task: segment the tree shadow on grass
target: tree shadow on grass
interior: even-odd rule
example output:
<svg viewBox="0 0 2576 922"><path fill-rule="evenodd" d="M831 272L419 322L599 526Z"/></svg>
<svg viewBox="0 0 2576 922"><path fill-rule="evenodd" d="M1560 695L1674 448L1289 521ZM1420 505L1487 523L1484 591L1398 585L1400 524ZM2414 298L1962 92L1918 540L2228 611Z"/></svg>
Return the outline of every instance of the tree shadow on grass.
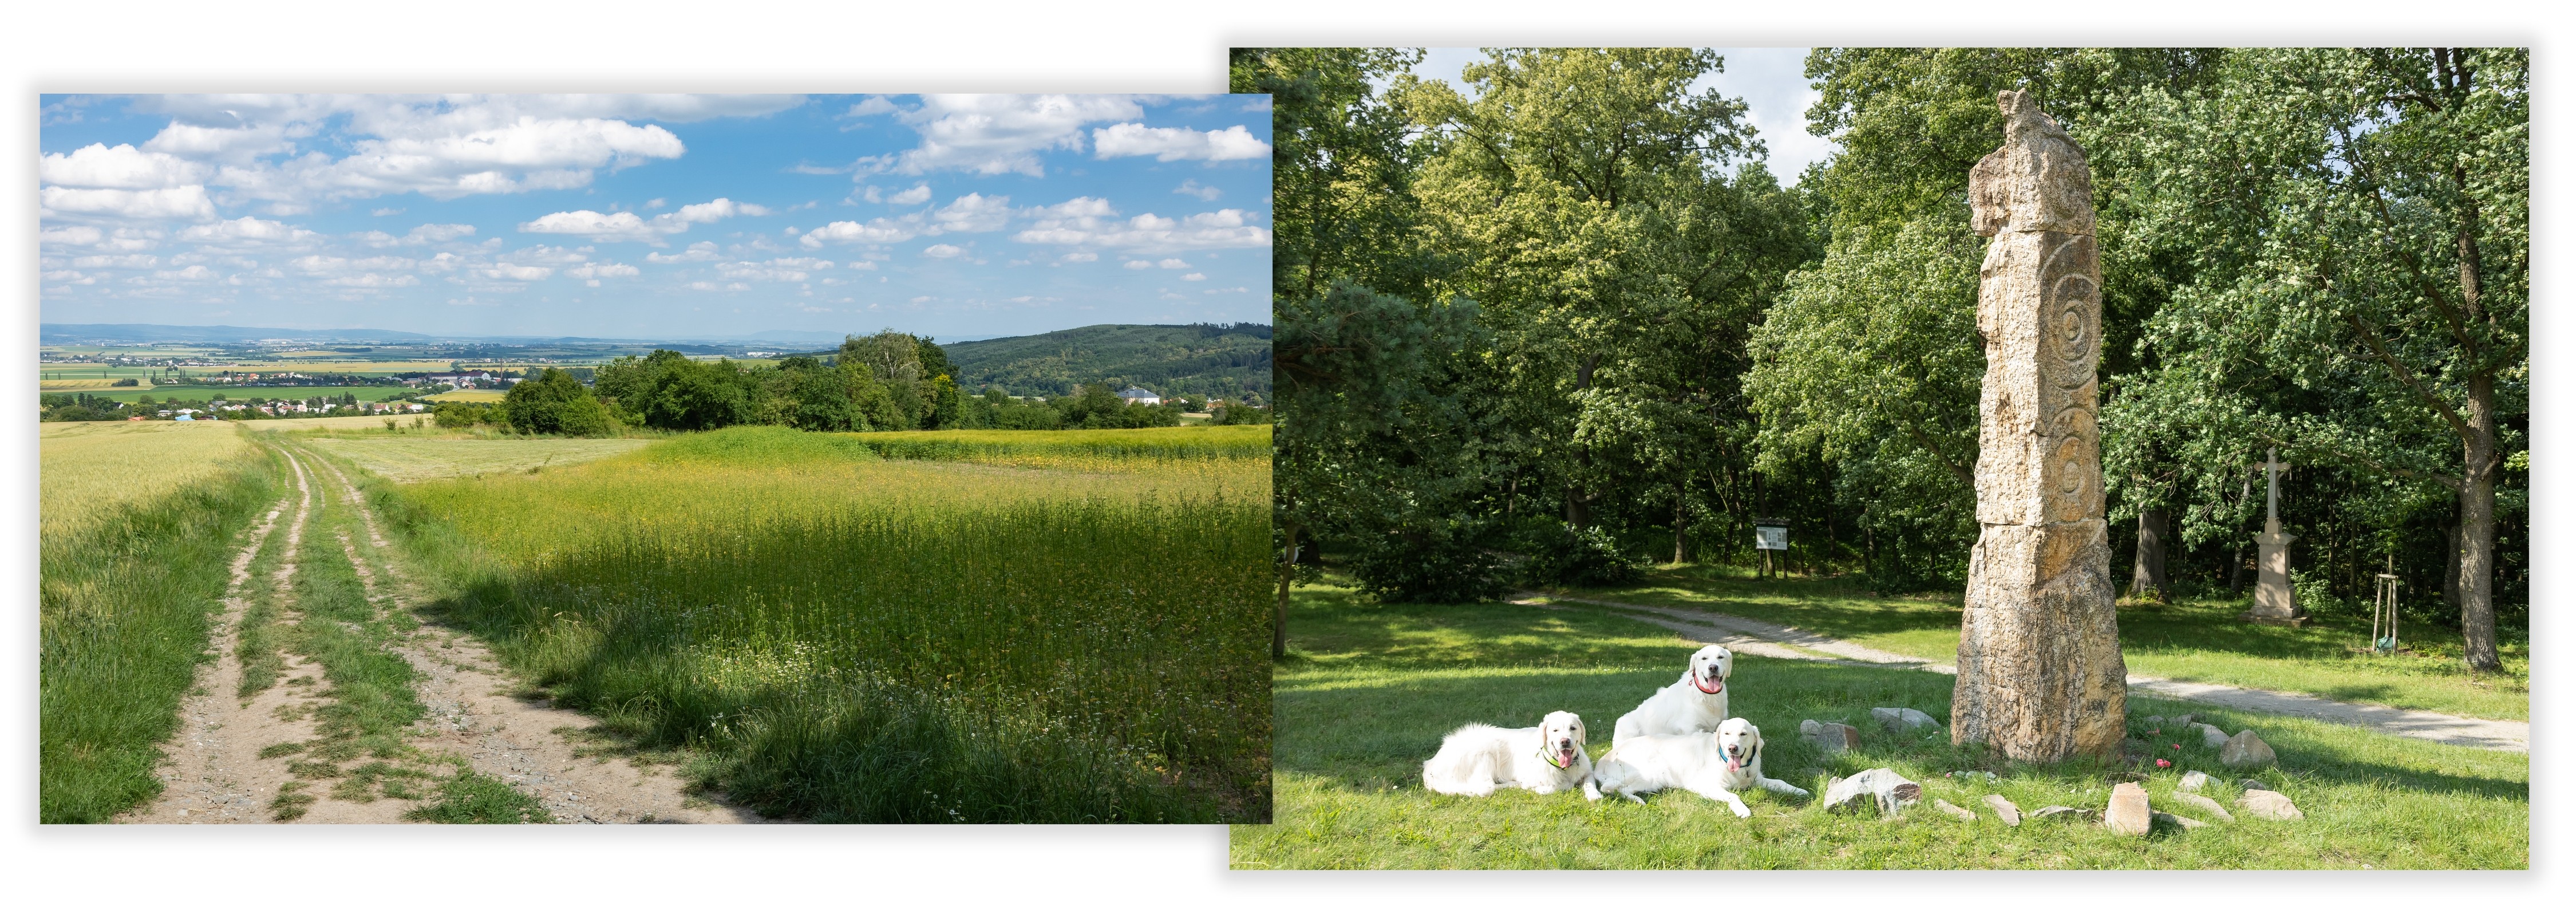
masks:
<svg viewBox="0 0 2576 922"><path fill-rule="evenodd" d="M1550 710L1571 710L1584 718L1594 759L1608 752L1615 720L1674 677L1687 652L1666 647L1673 668L1568 668L1522 663L1456 670L1309 670L1274 686L1275 768L1328 778L1357 791L1420 787L1420 762L1434 754L1444 733L1471 721L1510 727L1534 726ZM1990 771L2014 779L2106 787L2122 769L2016 766L1971 747L1952 747L1946 734L1953 677L1934 673L1749 657L1740 659L1729 687L1732 715L1747 718L1763 730L1765 773L1815 791L1823 776L1888 765L1920 781L1951 771ZM2279 750L2286 778L2395 787L2528 803L2529 783L2470 774L2471 765L2445 770L2454 760L2483 764L2494 755L2393 739L2293 718L2246 714L2153 699L2132 699L2132 732L2144 734L2148 714L2171 717L2193 710L2228 728L2253 727ZM1860 749L1827 755L1797 734L1803 719L1845 723L1860 728ZM1912 707L1943 721L1945 729L1927 734L1890 734L1870 718L1872 707ZM2193 737L2163 774L2176 776L2193 767L2227 779L2245 775L2225 768ZM2141 740L2160 749L2170 738L2159 736Z"/></svg>

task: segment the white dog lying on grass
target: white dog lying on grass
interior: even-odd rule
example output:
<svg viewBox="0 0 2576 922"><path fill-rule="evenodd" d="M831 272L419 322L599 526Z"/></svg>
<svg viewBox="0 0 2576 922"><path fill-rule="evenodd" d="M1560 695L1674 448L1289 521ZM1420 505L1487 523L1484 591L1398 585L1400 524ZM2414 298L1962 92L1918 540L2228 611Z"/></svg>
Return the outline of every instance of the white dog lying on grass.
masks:
<svg viewBox="0 0 2576 922"><path fill-rule="evenodd" d="M1581 786L1587 799L1598 800L1601 796L1592 783L1592 763L1585 749L1585 728L1579 716L1567 711L1548 713L1540 726L1529 728L1502 728L1470 722L1445 736L1437 754L1423 764L1424 787L1438 793L1482 797L1499 788L1523 787L1537 794L1553 794Z"/></svg>
<svg viewBox="0 0 2576 922"><path fill-rule="evenodd" d="M1728 700L1724 682L1732 670L1732 653L1722 646L1710 644L1693 654L1688 669L1678 681L1661 689L1615 723L1613 744L1638 736L1713 732L1728 719Z"/></svg>
<svg viewBox="0 0 2576 922"><path fill-rule="evenodd" d="M1737 817L1750 817L1750 810L1734 792L1758 786L1777 793L1805 796L1810 792L1789 783L1763 776L1761 768L1761 738L1758 728L1743 718L1726 719L1716 733L1637 736L1617 741L1595 770L1598 791L1626 796L1631 801L1644 803L1638 794L1679 787L1726 804Z"/></svg>

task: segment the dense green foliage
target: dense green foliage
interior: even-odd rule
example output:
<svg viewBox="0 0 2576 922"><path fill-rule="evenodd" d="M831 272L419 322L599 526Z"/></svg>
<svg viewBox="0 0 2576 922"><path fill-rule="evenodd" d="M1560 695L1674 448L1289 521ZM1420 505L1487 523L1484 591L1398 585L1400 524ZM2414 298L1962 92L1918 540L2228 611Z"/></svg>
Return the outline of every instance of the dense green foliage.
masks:
<svg viewBox="0 0 2576 922"><path fill-rule="evenodd" d="M1881 591L1959 586L1973 542L1979 392L1985 363L1974 320L1984 241L1969 231L1967 172L2003 139L1996 92L2024 88L2088 151L2104 265L2103 428L2115 557L2125 568L2146 531L2164 559L2139 561L2131 589L2163 597L2234 597L2246 586L2264 499L2248 467L2272 448L2297 466L2284 499L2300 598L2320 612L2365 607L2387 567L2407 586L2408 617L2460 627L2472 668L2495 669L2494 621L2528 617L2528 52L2510 49L1823 49L1811 53L1809 129L1839 146L1784 190L1767 171L1740 102L1689 88L1723 61L1683 49L1491 49L1454 87L1413 77L1414 52L1380 49L1240 49L1232 62L1236 91L1273 93L1277 142L1274 293L1282 422L1277 508L1281 616L1300 555L1318 543L1350 553L1354 573L1384 599L1484 594L1439 573L1476 549L1546 558L1550 537L1601 528L1611 560L1749 561L1755 519L1786 520L1794 571L1862 570ZM1518 565L1525 582L1569 578L1554 565Z"/></svg>
<svg viewBox="0 0 2576 922"><path fill-rule="evenodd" d="M279 490L280 467L266 454L209 483L196 484L71 535L48 535L40 552L39 643L39 822L102 822L159 794L159 745L178 729L177 709L206 647L209 619L222 602L236 539Z"/></svg>
<svg viewBox="0 0 2576 922"><path fill-rule="evenodd" d="M1169 325L1102 324L1032 335L970 341L945 345L949 360L957 364L956 380L970 393L997 387L1017 396L1067 396L1086 383L1107 382L1113 391L1139 385L1167 398L1193 393L1210 398L1267 402L1272 390L1271 328L1267 325L1244 323Z"/></svg>
<svg viewBox="0 0 2576 922"><path fill-rule="evenodd" d="M547 368L538 374L522 380L508 391L502 404L503 413L514 430L532 434L556 434L586 437L603 436L611 433L613 423L607 411L581 383L563 369Z"/></svg>

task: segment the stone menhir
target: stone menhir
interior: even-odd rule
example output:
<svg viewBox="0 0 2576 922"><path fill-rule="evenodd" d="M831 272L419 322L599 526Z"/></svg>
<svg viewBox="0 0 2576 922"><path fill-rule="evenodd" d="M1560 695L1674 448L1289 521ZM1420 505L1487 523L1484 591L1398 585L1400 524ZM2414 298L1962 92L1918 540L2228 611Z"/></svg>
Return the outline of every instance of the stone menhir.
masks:
<svg viewBox="0 0 2576 922"><path fill-rule="evenodd" d="M2279 475L2289 467L2278 461L2276 450L2268 449L2264 466L2267 477L2267 507L2266 530L2257 537L2259 572L2254 604L2239 619L2247 621L2304 627L2308 619L2296 600L2290 584L2288 548L2293 539L2283 532L2278 515Z"/></svg>
<svg viewBox="0 0 2576 922"><path fill-rule="evenodd" d="M1970 564L1951 725L1953 743L1978 742L2009 758L2031 762L2117 758L2125 729L2125 670L2116 630L2099 450L2097 365L2100 352L2100 272L2088 165L2082 151L2027 92L2005 91L1997 99L2005 117L2005 144L1981 160L1969 174L1974 229L1992 239L1980 271L1978 318L1988 362L1981 395L1980 455L1975 469L1980 533Z"/></svg>

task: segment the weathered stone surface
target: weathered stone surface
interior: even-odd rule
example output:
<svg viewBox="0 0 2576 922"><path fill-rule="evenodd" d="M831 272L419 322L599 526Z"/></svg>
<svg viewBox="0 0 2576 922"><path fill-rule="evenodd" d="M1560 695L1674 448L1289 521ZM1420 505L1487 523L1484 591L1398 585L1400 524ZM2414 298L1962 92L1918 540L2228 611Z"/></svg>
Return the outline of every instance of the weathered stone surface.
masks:
<svg viewBox="0 0 2576 922"><path fill-rule="evenodd" d="M2243 789L2252 790L2271 790L2268 785L2256 778L2244 778L2238 780L2238 786Z"/></svg>
<svg viewBox="0 0 2576 922"><path fill-rule="evenodd" d="M2114 831L2127 835L2146 835L2151 829L2151 808L2145 791L2137 783L2124 783L2115 786L2110 796L2104 816L2104 824Z"/></svg>
<svg viewBox="0 0 2576 922"><path fill-rule="evenodd" d="M2290 582L2288 548L2295 538L2283 532L2278 515L2279 475L2288 466L2278 462L2276 449L2267 449L2265 465L2267 480L2267 506L2266 529L2256 537L2258 573L2253 605L2240 618L2247 621L2304 626L2307 620L2297 601Z"/></svg>
<svg viewBox="0 0 2576 922"><path fill-rule="evenodd" d="M2191 829L2204 827L2209 824L2202 821L2164 812L2152 812L2152 820L2156 822L2163 822L2181 826L2186 829Z"/></svg>
<svg viewBox="0 0 2576 922"><path fill-rule="evenodd" d="M2220 760L2223 765L2234 768L2258 767L2273 762L2277 756L2250 728L2227 740L2220 752Z"/></svg>
<svg viewBox="0 0 2576 922"><path fill-rule="evenodd" d="M2273 820L2288 821L2303 819L2304 814L2286 796L2270 790L2254 789L2242 792L2237 800L2237 807L2257 817Z"/></svg>
<svg viewBox="0 0 2576 922"><path fill-rule="evenodd" d="M1856 811L1862 803L1872 805L1882 814L1893 814L1904 806L1919 801L1923 794L1919 785L1886 768L1874 768L1847 778L1834 779L1827 787L1823 800L1825 809L1833 811Z"/></svg>
<svg viewBox="0 0 2576 922"><path fill-rule="evenodd" d="M2195 792L2203 789L2211 780L2209 776L2199 771L2193 770L2185 773L2177 784L2177 791L2184 792Z"/></svg>
<svg viewBox="0 0 2576 922"><path fill-rule="evenodd" d="M2007 799L1999 795L1986 795L1982 801L1990 808L1994 810L2007 826L2016 827L2021 823L2021 814L2017 806Z"/></svg>
<svg viewBox="0 0 2576 922"><path fill-rule="evenodd" d="M1848 725L1804 719L1800 725L1800 734L1825 754L1857 748L1859 742L1857 729Z"/></svg>
<svg viewBox="0 0 2576 922"><path fill-rule="evenodd" d="M2099 812L2088 809L2076 808L2059 805L2052 805L2037 809L2028 815L2033 819L2053 819L2076 820L2089 822L2099 818Z"/></svg>
<svg viewBox="0 0 2576 922"><path fill-rule="evenodd" d="M2204 746L2208 748L2220 748L2227 742L2229 735L2215 726L2203 723L2191 725L2202 733Z"/></svg>
<svg viewBox="0 0 2576 922"><path fill-rule="evenodd" d="M1887 731L1891 733L1936 729L1940 726L1936 720L1923 712L1910 708L1873 708L1871 712L1874 719Z"/></svg>
<svg viewBox="0 0 2576 922"><path fill-rule="evenodd" d="M2171 722L2178 725L2187 726L2197 722L2199 715L2196 713L2187 713L2171 719Z"/></svg>
<svg viewBox="0 0 2576 922"><path fill-rule="evenodd" d="M1997 99L2006 116L2006 142L1971 170L1970 193L1977 233L1993 237L1980 273L1978 321L1988 357L1981 398L1980 450L1975 472L1981 537L1972 551L1951 723L1953 743L1981 742L2011 759L2049 763L2077 756L2115 760L2125 729L2125 670L2117 639L2099 457L2097 368L2100 349L2100 273L2085 155L2024 91L2005 91Z"/></svg>
<svg viewBox="0 0 2576 922"><path fill-rule="evenodd" d="M2234 817L2226 808L2213 799L2198 794L2179 791L2173 796L2177 800L2204 810L2224 821L2232 822Z"/></svg>
<svg viewBox="0 0 2576 922"><path fill-rule="evenodd" d="M1974 822L1977 818L1973 812L1953 804L1943 799L1935 798L1934 805L1942 812L1965 822Z"/></svg>

